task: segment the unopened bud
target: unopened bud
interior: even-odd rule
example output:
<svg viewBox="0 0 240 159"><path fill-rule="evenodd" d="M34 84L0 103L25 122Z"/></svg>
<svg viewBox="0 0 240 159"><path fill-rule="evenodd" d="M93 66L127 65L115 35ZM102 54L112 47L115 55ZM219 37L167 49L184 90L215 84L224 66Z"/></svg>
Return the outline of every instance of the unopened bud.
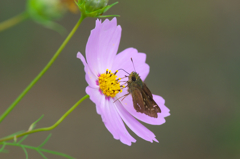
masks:
<svg viewBox="0 0 240 159"><path fill-rule="evenodd" d="M86 0L85 4L86 8L87 13L88 12L91 12L101 9L106 6L107 6L108 0Z"/></svg>
<svg viewBox="0 0 240 159"><path fill-rule="evenodd" d="M112 15L102 16L103 12L104 13L113 6L119 2L116 2L110 5L106 5L108 4L108 0L78 0L77 5L78 3L79 10L81 11L82 15L84 15L86 17L107 17L118 16L116 15Z"/></svg>

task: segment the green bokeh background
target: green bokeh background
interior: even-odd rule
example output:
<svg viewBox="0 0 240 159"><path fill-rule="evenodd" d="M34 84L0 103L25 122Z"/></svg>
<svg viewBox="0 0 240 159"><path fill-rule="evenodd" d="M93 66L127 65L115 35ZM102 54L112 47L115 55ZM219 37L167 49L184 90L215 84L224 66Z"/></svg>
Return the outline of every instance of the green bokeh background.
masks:
<svg viewBox="0 0 240 159"><path fill-rule="evenodd" d="M119 52L129 47L134 47L147 54L147 62L150 66L150 73L146 80L148 86L154 94L160 94L166 101L166 105L171 111L171 116L166 118L166 123L160 126L145 125L156 134L159 143L149 143L131 133L138 141L129 147L114 139L104 126L100 116L96 113L95 106L89 99L85 101L52 132L53 136L45 146L45 148L66 153L77 158L96 158L111 159L134 158L143 159L150 158L173 159L224 159L228 158L235 159L240 159L240 100L239 96L240 84L240 2L232 0L203 0L199 1L183 0L119 0L119 4L109 10L106 14L119 14L118 24L122 26L122 35ZM38 123L37 127L45 127L53 124L77 101L85 94L86 83L84 77L83 64L75 57L78 51L84 53L86 44L90 31L95 25L95 19L89 17L82 24L54 64L44 76L0 125L0 138L20 130L27 130L29 125L43 114L44 118ZM28 19L17 26L0 33L0 112L4 112L7 108L46 64L61 44L65 38L56 32L45 28ZM18 14L25 10L25 0L0 0L0 22ZM47 136L51 132L44 132L31 135L26 141L25 144L38 146ZM69 13L59 22L70 31L80 16ZM25 158L24 153L20 148L8 147L10 154L0 154L0 158L8 159L17 158ZM28 149L30 159L41 159L40 154ZM56 159L61 157L46 154L49 158Z"/></svg>

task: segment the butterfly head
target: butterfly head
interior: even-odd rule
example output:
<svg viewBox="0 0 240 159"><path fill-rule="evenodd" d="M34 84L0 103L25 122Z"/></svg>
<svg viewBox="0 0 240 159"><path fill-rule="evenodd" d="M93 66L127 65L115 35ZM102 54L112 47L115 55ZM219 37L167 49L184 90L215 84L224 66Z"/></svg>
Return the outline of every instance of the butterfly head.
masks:
<svg viewBox="0 0 240 159"><path fill-rule="evenodd" d="M138 73L133 71L128 77L128 82L136 82L141 81L141 79Z"/></svg>

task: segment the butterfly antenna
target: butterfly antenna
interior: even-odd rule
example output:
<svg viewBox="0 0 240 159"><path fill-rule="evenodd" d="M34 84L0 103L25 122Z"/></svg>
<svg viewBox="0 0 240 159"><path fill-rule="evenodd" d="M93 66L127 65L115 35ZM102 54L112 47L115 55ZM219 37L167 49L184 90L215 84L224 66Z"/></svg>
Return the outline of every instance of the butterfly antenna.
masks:
<svg viewBox="0 0 240 159"><path fill-rule="evenodd" d="M122 70L128 74L130 74L128 72L123 69L119 69L117 70Z"/></svg>
<svg viewBox="0 0 240 159"><path fill-rule="evenodd" d="M135 66L132 58L131 59L132 63L135 71L136 72Z"/></svg>

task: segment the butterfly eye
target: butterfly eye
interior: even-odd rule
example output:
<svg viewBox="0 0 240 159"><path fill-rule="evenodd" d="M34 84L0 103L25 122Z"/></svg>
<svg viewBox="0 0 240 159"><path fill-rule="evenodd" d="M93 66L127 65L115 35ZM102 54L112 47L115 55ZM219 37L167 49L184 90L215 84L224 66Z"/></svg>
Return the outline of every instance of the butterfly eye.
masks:
<svg viewBox="0 0 240 159"><path fill-rule="evenodd" d="M132 81L136 81L136 77L133 76L132 79Z"/></svg>

